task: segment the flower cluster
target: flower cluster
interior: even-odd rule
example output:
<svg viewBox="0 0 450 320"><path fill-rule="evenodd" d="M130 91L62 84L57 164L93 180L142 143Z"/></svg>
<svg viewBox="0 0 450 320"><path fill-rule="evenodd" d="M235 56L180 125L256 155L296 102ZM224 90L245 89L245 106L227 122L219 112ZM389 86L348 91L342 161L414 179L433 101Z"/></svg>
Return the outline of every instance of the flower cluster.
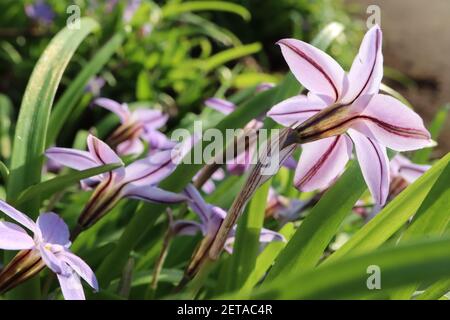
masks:
<svg viewBox="0 0 450 320"><path fill-rule="evenodd" d="M104 141L91 134L87 136L87 150L53 147L46 150L47 170L59 170L62 166L81 171L108 165L115 165L112 170L80 181L82 190L92 192L80 213L75 227L71 232L60 216L52 212L42 213L35 222L26 215L0 199L0 210L21 225L0 220L0 249L20 251L0 272L0 293L8 291L47 267L56 274L65 299L85 299L80 278L96 291L100 289L93 271L84 261L69 250L78 235L104 217L123 199L133 199L164 204L186 203L184 213L190 208L198 217L200 221L184 219L180 209L176 221L170 219L167 234L173 236L202 234L203 238L188 267L186 274L193 275L198 271L204 258L219 242L219 253L224 250L231 254L236 237L236 220L240 212L254 191L264 181L253 179L256 169L252 170L246 183L227 214L223 208L205 202L199 190L209 195L227 174L244 175L251 167L251 160L255 158L258 144L256 132L264 127L263 116L250 120L244 127L242 136L235 137L236 146L244 146L233 153L232 159L226 159L226 171L216 162L207 170L198 172L192 184L183 184L177 193L160 188L160 183L175 171L180 162L198 140L195 135L181 143L173 141L160 131L168 123L169 115L161 110L130 107L126 104L98 96L104 83L103 78L93 78L86 89L95 97L93 105L109 110L119 117L120 123ZM366 217L373 216L384 205L427 170L430 166L414 164L399 153L390 161L386 148L401 152L430 146L432 142L421 118L399 100L379 92L383 73L382 32L376 25L367 32L349 72L345 72L337 62L324 52L300 40L284 39L277 42L292 73L309 92L292 97L273 106L266 115L287 128L282 136L286 138L281 146L282 161L278 164L294 170L294 186L301 191L322 191L309 198L287 198L271 188L268 195L264 217L277 219L279 225L298 219L343 172L354 150L363 175L375 204L370 212L359 201L353 210ZM42 0L26 8L29 17L47 22L53 19L52 11ZM227 115L235 111L237 106L229 100L210 98L205 101L206 106ZM275 241L287 241L282 234L262 227L259 234L259 241L262 245ZM123 18L129 23L141 1L128 1ZM272 89L273 84L262 84L256 88L256 92ZM298 164L294 158L294 150L301 144L301 152ZM114 6L118 3L110 0L109 5ZM253 182L253 188L246 188ZM29 234L22 226L34 235Z"/></svg>

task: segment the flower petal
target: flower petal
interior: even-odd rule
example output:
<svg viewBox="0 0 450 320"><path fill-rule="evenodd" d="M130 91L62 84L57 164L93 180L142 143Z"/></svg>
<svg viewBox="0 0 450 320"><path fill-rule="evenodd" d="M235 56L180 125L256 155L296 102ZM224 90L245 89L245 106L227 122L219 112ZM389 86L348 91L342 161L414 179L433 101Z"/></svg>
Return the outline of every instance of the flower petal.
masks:
<svg viewBox="0 0 450 320"><path fill-rule="evenodd" d="M183 195L167 191L156 187L128 184L124 189L124 196L130 198L152 202L169 204L182 202L187 200L187 197Z"/></svg>
<svg viewBox="0 0 450 320"><path fill-rule="evenodd" d="M80 277L74 272L73 272L67 276L62 275L58 274L57 275L63 295L65 300L85 300L85 297L82 285L81 284Z"/></svg>
<svg viewBox="0 0 450 320"><path fill-rule="evenodd" d="M175 221L172 226L173 233L178 236L185 235L193 236L199 233L200 231L203 235L205 232L203 226L199 223L193 221L183 220L178 220L180 221Z"/></svg>
<svg viewBox="0 0 450 320"><path fill-rule="evenodd" d="M352 146L351 141L346 135L338 135L340 136L331 137L302 145L303 148L295 174L294 181L295 186L302 191L311 191L328 187L331 182L343 171L351 155Z"/></svg>
<svg viewBox="0 0 450 320"><path fill-rule="evenodd" d="M348 86L349 86L344 99L347 102L351 102L360 96L377 94L380 86L383 75L382 35L381 30L377 24L371 28L366 34L361 44L358 55L355 58L348 74Z"/></svg>
<svg viewBox="0 0 450 320"><path fill-rule="evenodd" d="M7 250L17 250L28 249L32 248L35 244L33 238L28 235L24 229L17 225L13 223L8 222L0 221L0 249Z"/></svg>
<svg viewBox="0 0 450 320"><path fill-rule="evenodd" d="M144 139L149 142L150 150L168 150L174 148L177 144L176 142L169 139L166 135L161 132L155 130L151 131L150 131L143 134L143 139Z"/></svg>
<svg viewBox="0 0 450 320"><path fill-rule="evenodd" d="M399 151L414 150L429 146L432 142L429 133L425 127L423 121L419 115L396 99L386 95L378 94L372 98L367 106L352 127L365 135L370 137L376 140L386 147Z"/></svg>
<svg viewBox="0 0 450 320"><path fill-rule="evenodd" d="M60 164L73 169L78 170L84 170L102 165L96 161L89 152L68 148L53 147L48 149L45 153L46 157Z"/></svg>
<svg viewBox="0 0 450 320"><path fill-rule="evenodd" d="M318 99L311 99L304 95L298 95L285 100L277 104L271 108L267 114L268 116L281 125L289 127L293 127L301 123L326 107L326 103Z"/></svg>
<svg viewBox="0 0 450 320"><path fill-rule="evenodd" d="M137 109L132 113L132 117L143 124L145 129L149 131L152 130L158 129L164 126L167 122L169 118L168 114L165 113L159 110L145 109Z"/></svg>
<svg viewBox="0 0 450 320"><path fill-rule="evenodd" d="M40 232L42 239L45 243L58 244L62 246L66 246L70 244L70 233L67 224L56 214L52 212L42 213L38 218L36 222L38 228Z"/></svg>
<svg viewBox="0 0 450 320"><path fill-rule="evenodd" d="M260 232L259 242L262 243L267 243L277 241L286 242L286 241L285 237L281 234L279 233L268 229L262 228Z"/></svg>
<svg viewBox="0 0 450 320"><path fill-rule="evenodd" d="M345 76L345 72L337 62L326 53L302 41L291 39L283 39L278 42L281 48L284 57L290 69L300 83L306 88L316 94L333 97L334 101L338 100L343 91Z"/></svg>
<svg viewBox="0 0 450 320"><path fill-rule="evenodd" d="M28 216L21 212L17 210L16 209L5 202L1 200L0 201L0 210L12 219L18 222L22 225L29 229L30 231L35 232L36 228L36 226L35 222L28 217Z"/></svg>
<svg viewBox="0 0 450 320"><path fill-rule="evenodd" d="M59 259L51 250L51 248L46 247L45 244L41 244L40 246L39 244L39 249L40 255L47 266L52 271L57 274L62 274L67 275L65 271L66 271L66 268L64 268L62 260Z"/></svg>
<svg viewBox="0 0 450 320"><path fill-rule="evenodd" d="M236 107L235 104L229 101L223 99L215 98L210 98L204 101L206 106L222 113L226 115L227 115L234 111Z"/></svg>
<svg viewBox="0 0 450 320"><path fill-rule="evenodd" d="M118 154L123 155L140 154L142 153L144 149L144 145L143 144L139 138L135 138L137 139L130 139L125 141L121 143L117 146L117 150Z"/></svg>
<svg viewBox="0 0 450 320"><path fill-rule="evenodd" d="M128 120L130 116L130 112L128 108L127 104L121 104L113 100L106 98L96 98L93 103L110 111L114 113L119 117L121 122L123 123L127 121Z"/></svg>
<svg viewBox="0 0 450 320"><path fill-rule="evenodd" d="M399 176L406 180L408 183L412 183L416 180L428 170L432 166L428 165L421 165L412 163L409 159L399 154L398 154L390 161L390 167L392 176Z"/></svg>
<svg viewBox="0 0 450 320"><path fill-rule="evenodd" d="M126 167L126 172L125 181L128 183L132 183L136 185L153 185L158 183L172 173L176 166L171 157L172 153L171 150L166 150L155 153L150 156L140 160L134 162Z"/></svg>
<svg viewBox="0 0 450 320"><path fill-rule="evenodd" d="M354 130L350 129L348 133L353 141L358 159L362 172L364 178L373 197L377 204L384 205L388 196L389 190L390 175L389 164L389 160L386 153L386 148L372 139L365 136Z"/></svg>
<svg viewBox="0 0 450 320"><path fill-rule="evenodd" d="M204 200L197 189L191 184L190 184L184 189L184 193L188 198L188 204L195 213L198 214L201 220L203 225L206 225L211 217L211 213L210 208Z"/></svg>
<svg viewBox="0 0 450 320"><path fill-rule="evenodd" d="M217 169L212 175L211 178L215 181L220 181L224 179L225 177L225 171L221 168Z"/></svg>
<svg viewBox="0 0 450 320"><path fill-rule="evenodd" d="M87 143L89 151L94 159L99 163L103 165L106 164L119 163L123 165L123 163L121 159L106 143L101 140L90 134L87 139ZM112 171L117 175L119 180L123 178L125 174L125 170L124 167L120 167Z"/></svg>
<svg viewBox="0 0 450 320"><path fill-rule="evenodd" d="M97 279L94 273L90 267L80 258L69 251L65 250L60 253L61 259L67 263L75 272L91 286L94 290L98 291L99 289Z"/></svg>
<svg viewBox="0 0 450 320"><path fill-rule="evenodd" d="M401 176L409 183L411 184L412 183L425 173L432 166L428 165L425 165L412 164L408 165L405 165L401 167L399 171Z"/></svg>
<svg viewBox="0 0 450 320"><path fill-rule="evenodd" d="M89 151L94 159L99 163L102 164L118 163L122 163L121 159L106 143L101 140L90 134L87 139L87 143Z"/></svg>
<svg viewBox="0 0 450 320"><path fill-rule="evenodd" d="M215 191L216 187L212 179L208 179L208 180L204 182L201 188L201 189L204 193L209 194L213 193Z"/></svg>
<svg viewBox="0 0 450 320"><path fill-rule="evenodd" d="M295 169L297 165L297 161L295 159L292 155L288 156L282 164L282 166L283 166L288 169L293 170Z"/></svg>

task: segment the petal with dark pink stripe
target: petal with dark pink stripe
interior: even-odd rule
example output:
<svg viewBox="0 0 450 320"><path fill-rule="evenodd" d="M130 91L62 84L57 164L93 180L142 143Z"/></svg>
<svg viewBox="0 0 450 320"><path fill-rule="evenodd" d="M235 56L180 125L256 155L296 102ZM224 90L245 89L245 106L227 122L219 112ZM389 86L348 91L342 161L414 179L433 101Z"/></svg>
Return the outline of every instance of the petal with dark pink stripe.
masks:
<svg viewBox="0 0 450 320"><path fill-rule="evenodd" d="M346 164L351 156L352 144L351 140L346 135L341 135L332 137L309 143L303 145L303 149L295 174L294 183L297 188L303 191L311 191L328 187L331 182L339 175L343 172Z"/></svg>
<svg viewBox="0 0 450 320"><path fill-rule="evenodd" d="M318 99L310 99L304 95L298 95L285 100L277 104L270 109L267 115L275 121L283 126L292 127L301 123L321 110L326 107L326 103Z"/></svg>
<svg viewBox="0 0 450 320"><path fill-rule="evenodd" d="M123 193L125 197L152 202L159 203L164 203L169 204L182 202L187 200L187 197L183 195L167 191L156 187L135 185L129 184L124 187Z"/></svg>
<svg viewBox="0 0 450 320"><path fill-rule="evenodd" d="M359 97L365 95L372 95L378 93L383 75L382 37L382 33L379 26L374 26L365 35L360 47L358 55L355 58L348 74L348 87L344 97L345 102L349 102L353 101Z"/></svg>
<svg viewBox="0 0 450 320"><path fill-rule="evenodd" d="M315 94L333 97L334 101L337 101L343 92L345 77L345 72L341 67L334 59L324 52L302 41L294 39L282 39L277 44L281 46L282 53L290 69L300 83L307 89Z"/></svg>
<svg viewBox="0 0 450 320"><path fill-rule="evenodd" d="M222 113L226 115L227 115L234 111L236 107L232 102L223 99L215 98L210 98L204 101L206 106Z"/></svg>
<svg viewBox="0 0 450 320"><path fill-rule="evenodd" d="M429 133L425 127L423 121L419 115L395 98L382 94L378 94L372 98L370 102L364 110L359 116L357 121L351 127L355 129L379 142L386 147L399 151L403 151L414 150L429 146L432 142Z"/></svg>
<svg viewBox="0 0 450 320"><path fill-rule="evenodd" d="M356 153L363 176L374 199L379 205L384 205L388 196L390 179L389 160L386 153L386 148L378 143L374 140L365 136L354 130L349 129L348 133L353 141L355 146Z"/></svg>

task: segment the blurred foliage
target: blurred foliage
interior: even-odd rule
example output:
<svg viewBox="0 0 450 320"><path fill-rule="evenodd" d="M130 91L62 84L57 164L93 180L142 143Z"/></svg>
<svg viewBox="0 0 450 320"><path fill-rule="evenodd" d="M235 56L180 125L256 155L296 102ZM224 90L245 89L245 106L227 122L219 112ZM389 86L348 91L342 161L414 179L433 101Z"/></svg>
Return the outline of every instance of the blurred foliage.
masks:
<svg viewBox="0 0 450 320"><path fill-rule="evenodd" d="M229 1L220 6L217 1L141 1L131 18L124 18L127 7L134 1L122 0L111 10L114 1L104 0L44 0L54 12L54 18L51 23L43 23L25 15L25 7L36 2L29 0L5 0L0 3L1 16L0 27L0 90L8 95L17 109L30 74L35 63L53 35L65 25L69 15L66 11L68 5L75 4L80 7L82 16L90 16L99 21L102 28L81 45L65 73L58 93L62 92L83 66L87 64L97 49L117 32L125 27L128 32L126 40L114 58L110 60L100 75L107 82L100 94L121 101L148 101L165 109L172 115L172 124L176 124L187 111L201 111L203 99L216 94L220 95L264 82L276 82L281 78L274 71L285 71L286 67L274 42L284 37L293 36L307 41L330 21L337 21L346 25L346 33L338 38L329 50L345 65L349 65L355 50L350 50L358 40L361 32L358 23L351 20L340 1L321 0L317 1L294 1L290 0L276 1ZM97 113L92 116L82 118L87 128L99 119ZM264 16L271 11L270 21Z"/></svg>

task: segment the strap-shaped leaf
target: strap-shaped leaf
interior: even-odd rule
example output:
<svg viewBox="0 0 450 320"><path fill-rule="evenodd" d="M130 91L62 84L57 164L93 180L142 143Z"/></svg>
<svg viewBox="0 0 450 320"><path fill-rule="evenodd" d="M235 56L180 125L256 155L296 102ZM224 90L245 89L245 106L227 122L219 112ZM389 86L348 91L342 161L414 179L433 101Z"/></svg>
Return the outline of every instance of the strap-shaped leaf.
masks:
<svg viewBox="0 0 450 320"><path fill-rule="evenodd" d="M333 254L323 262L326 264L348 255L353 255L372 250L378 247L386 241L407 222L410 217L417 211L432 187L450 161L450 152L445 157L440 160L422 176L400 194L391 202L387 206L362 228L347 242Z"/></svg>
<svg viewBox="0 0 450 320"><path fill-rule="evenodd" d="M245 20L250 20L251 16L250 12L244 7L237 4L232 3L224 1L186 1L188 2L177 3L165 5L162 9L162 17L169 17L178 15L187 12L203 11L207 10L212 11L222 11L234 13L241 16Z"/></svg>
<svg viewBox="0 0 450 320"><path fill-rule="evenodd" d="M450 238L437 239L409 243L394 247L384 248L362 255L354 257L346 257L341 260L308 271L295 273L282 276L268 285L256 290L250 298L259 299L337 299L387 297L391 290L418 281L425 281L448 278L450 274ZM377 290L369 290L368 284L372 283L370 277L378 270L381 274L381 288ZM238 298L232 294L232 298Z"/></svg>
<svg viewBox="0 0 450 320"><path fill-rule="evenodd" d="M10 157L11 149L11 144L10 131L12 111L12 103L8 96L4 95L5 94L0 94L0 157L3 159L7 159Z"/></svg>
<svg viewBox="0 0 450 320"><path fill-rule="evenodd" d="M450 165L449 162L435 183L415 215L411 224L408 228L402 235L399 242L402 243L418 238L424 237L441 236L445 231L450 221L450 189L448 185L450 178ZM392 296L393 299L409 299L414 293L418 285L414 283L413 285L403 288L395 292Z"/></svg>
<svg viewBox="0 0 450 320"><path fill-rule="evenodd" d="M26 88L23 98L17 122L10 165L10 173L7 186L7 200L12 203L28 187L41 181L42 164L50 113L55 95L64 71L75 51L86 36L99 26L96 22L89 18L81 18L79 29L70 29L66 27L53 38L42 54L33 71ZM30 280L22 287L11 292L14 298L39 298L39 278ZM39 209L39 200L25 202L19 209L36 219Z"/></svg>
<svg viewBox="0 0 450 320"><path fill-rule="evenodd" d="M357 162L353 160L345 172L339 179L322 197L302 223L283 251L280 253L274 266L269 273L266 281L270 281L283 274L312 268L317 264L326 248L338 230L342 222L349 213L356 202L366 190L366 186Z"/></svg>
<svg viewBox="0 0 450 320"><path fill-rule="evenodd" d="M55 36L42 54L34 69L27 86L22 102L16 128L10 168L11 172L7 190L7 196L9 200L15 199L24 189L33 184L41 181L42 155L44 151L50 112L56 92L65 69L75 51L86 36L98 26L97 22L89 18L83 18L80 22L80 29L70 29L66 27ZM37 211L30 214L36 215Z"/></svg>
<svg viewBox="0 0 450 320"><path fill-rule="evenodd" d="M79 182L81 180L89 178L106 172L111 171L121 166L121 164L109 164L100 166L81 171L75 171L65 175L61 175L49 180L41 182L35 185L29 187L19 196L17 200L14 204L19 205L27 201L37 198L41 201L45 200L53 194Z"/></svg>
<svg viewBox="0 0 450 320"><path fill-rule="evenodd" d="M260 245L259 241L260 233L264 221L267 199L272 180L271 179L258 189L250 202L248 210L243 215L239 221L237 229L235 243L234 241L231 269L228 275L230 286L230 290L237 290L243 285L255 267Z"/></svg>
<svg viewBox="0 0 450 320"><path fill-rule="evenodd" d="M76 78L72 81L70 85L55 105L54 109L51 114L50 123L47 138L47 146L49 146L56 141L56 138L73 111L77 103L85 92L85 88L91 78L98 73L122 44L124 37L123 33L118 33L111 38L95 55L83 68Z"/></svg>

